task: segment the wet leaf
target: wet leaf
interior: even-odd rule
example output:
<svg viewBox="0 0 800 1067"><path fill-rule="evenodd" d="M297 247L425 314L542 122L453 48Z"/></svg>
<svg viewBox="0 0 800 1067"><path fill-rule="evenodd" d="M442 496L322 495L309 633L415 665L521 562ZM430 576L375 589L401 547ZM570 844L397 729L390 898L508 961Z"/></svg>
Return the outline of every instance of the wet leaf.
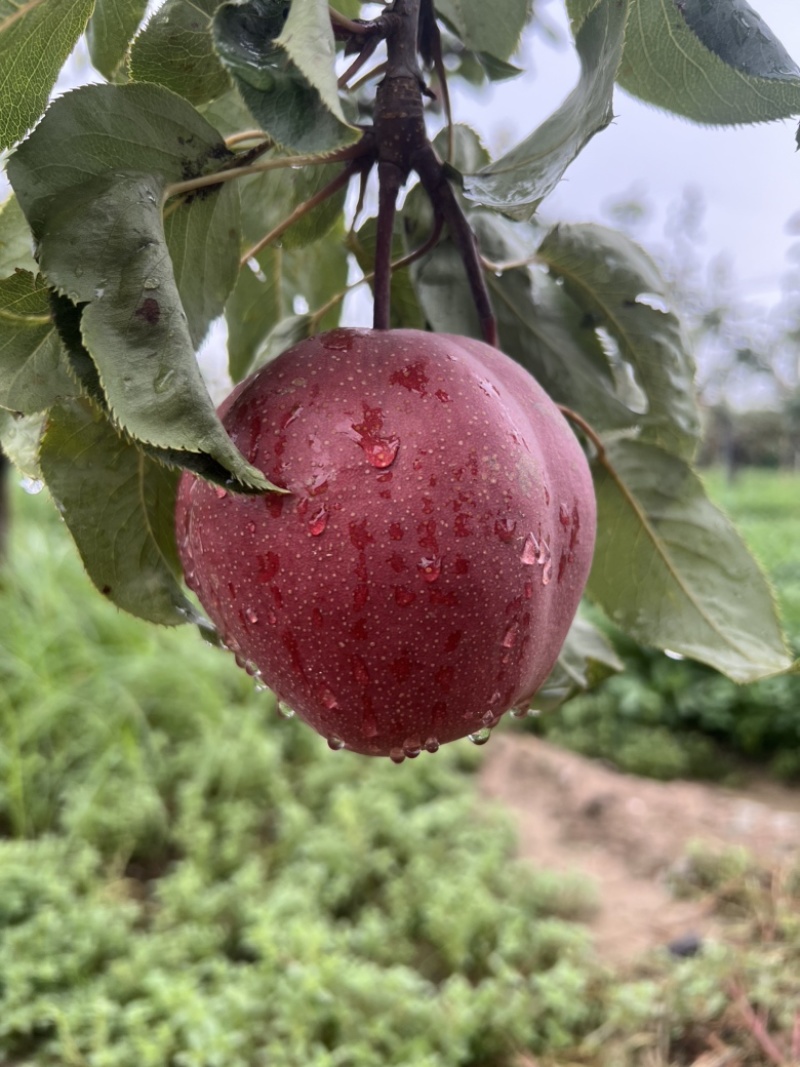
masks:
<svg viewBox="0 0 800 1067"><path fill-rule="evenodd" d="M641 0L631 7L624 54L619 70L618 81L626 90L655 105L704 124L732 124L767 121L800 113L800 70L766 24L744 0L728 0L724 3L709 4L701 0Z"/></svg>
<svg viewBox="0 0 800 1067"><path fill-rule="evenodd" d="M465 47L474 52L481 52L500 60L508 60L518 46L521 34L530 14L530 0L506 0L499 18L497 9L485 0L436 0L436 12L453 28Z"/></svg>
<svg viewBox="0 0 800 1067"><path fill-rule="evenodd" d="M178 475L154 462L116 431L106 418L87 401L77 400L54 408L49 414L40 449L40 465L49 490L75 540L88 573L98 590L121 608L148 621L171 625L195 620L195 612L182 593L179 581L180 569L175 545L174 512Z"/></svg>
<svg viewBox="0 0 800 1067"><path fill-rule="evenodd" d="M225 303L235 284L239 271L239 191L235 183L227 183L209 195L194 197L189 205L180 203L168 204L164 214L164 235L172 263L175 281L193 345L197 348L204 339L211 323L223 313Z"/></svg>
<svg viewBox="0 0 800 1067"><path fill-rule="evenodd" d="M87 27L87 41L92 62L98 71L110 80L114 80L119 73L128 52L129 45L145 13L147 6L147 0L95 0L94 10Z"/></svg>
<svg viewBox="0 0 800 1067"><path fill-rule="evenodd" d="M17 0L0 0L0 150L10 147L32 126L45 110L49 96L60 70L84 29L92 11L94 0L28 0L22 4Z"/></svg>
<svg viewBox="0 0 800 1067"><path fill-rule="evenodd" d="M115 421L136 439L159 448L208 454L248 487L265 487L263 476L243 460L219 422L201 376L165 242L160 208L162 189L152 176L130 175L123 178L118 175L94 179L60 197L57 205L44 222L45 232L40 241L40 264L49 281L74 304L82 306L80 326L82 339L98 371L102 388Z"/></svg>
<svg viewBox="0 0 800 1067"><path fill-rule="evenodd" d="M641 437L688 459L694 453L700 434L699 410L694 387L694 361L678 318L670 308L670 295L659 269L647 253L619 231L592 224L561 225L552 229L538 248L538 257L547 264L553 276L563 281L564 289L594 326L605 328L618 345L617 372L624 381L624 370L619 364L620 360L629 366L647 403L638 422Z"/></svg>
<svg viewBox="0 0 800 1067"><path fill-rule="evenodd" d="M779 625L772 593L760 569L728 519L708 499L699 478L683 460L651 444L634 441L620 441L607 445L605 462L596 461L594 470L598 509L598 538L587 592L613 622L643 644L674 651L708 664L741 684L788 669L792 664Z"/></svg>
<svg viewBox="0 0 800 1067"><path fill-rule="evenodd" d="M26 271L20 271L0 282L0 405L12 411L27 414L43 411L60 398L76 396L80 390L69 374L50 313L47 287L43 280Z"/></svg>
<svg viewBox="0 0 800 1067"><path fill-rule="evenodd" d="M133 44L130 60L131 74L138 81L154 82L172 90L197 105L210 101L226 92L230 86L230 79L215 51L211 28L213 16L220 4L220 0L166 0L162 7L157 10Z"/></svg>
<svg viewBox="0 0 800 1067"><path fill-rule="evenodd" d="M279 144L301 152L322 153L357 140L358 132L347 124L339 100L334 64L334 45L327 4L322 0L294 0L286 18L286 4L277 0L249 0L245 4L224 3L214 18L214 38L220 58L231 74L250 111L266 132Z"/></svg>
<svg viewBox="0 0 800 1067"><path fill-rule="evenodd" d="M529 219L543 198L553 190L566 169L592 136L611 122L614 83L622 54L629 0L601 0L587 17L576 34L576 45L581 64L581 75L577 86L558 109L524 141L499 159L464 179L464 193L470 200L518 219Z"/></svg>
<svg viewBox="0 0 800 1067"><path fill-rule="evenodd" d="M169 223L178 275L187 303L182 302L162 223L161 201L168 182L202 173L230 157L214 130L182 99L157 86L132 83L124 86L89 86L59 100L9 163L9 171L19 199L40 242L41 266L49 281L80 313L80 338L70 351L88 350L113 417L134 437L175 457L183 453L203 454L232 473L244 488L268 488L262 474L245 463L220 424L194 358L194 341L204 334L208 319L219 312L235 278L238 237L236 192L204 190L177 208ZM91 371L84 357L81 376L91 390ZM135 140L122 134L132 126L139 131ZM212 243L222 240L229 251L221 254ZM194 212L197 220L177 217L183 212Z"/></svg>

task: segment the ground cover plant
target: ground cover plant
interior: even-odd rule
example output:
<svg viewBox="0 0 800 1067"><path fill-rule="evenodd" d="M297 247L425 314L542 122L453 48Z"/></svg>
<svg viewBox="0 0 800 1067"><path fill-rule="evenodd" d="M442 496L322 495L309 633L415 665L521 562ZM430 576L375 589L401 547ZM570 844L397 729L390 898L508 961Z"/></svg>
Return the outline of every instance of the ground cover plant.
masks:
<svg viewBox="0 0 800 1067"><path fill-rule="evenodd" d="M696 897L718 912L728 933L695 957L679 959L661 949L619 974L597 961L584 922L594 907L592 887L568 874L519 865L507 820L477 801L473 775L483 752L462 741L401 774L387 761L351 761L295 721L280 721L272 698L242 672L230 672L223 651L203 652L189 630L158 631L122 614L87 590L79 561L54 518L42 523L39 502L16 491L12 566L2 574L0 629L0 1061L42 1067L163 1067L228 1067L422 1064L426 1067L687 1066L713 1048L750 1067L779 1064L765 1049L783 1049L789 1067L798 1000L800 869L764 871L743 855L695 853L674 874L674 891Z"/></svg>
<svg viewBox="0 0 800 1067"><path fill-rule="evenodd" d="M532 728L543 736L588 755L605 758L626 771L660 778L691 777L738 780L763 771L790 782L800 782L800 678L790 673L739 687L700 663L675 659L657 650L643 647L618 631L607 630L624 665L624 672L606 681L600 689L531 721ZM730 514L769 575L786 624L788 637L796 650L800 648L800 482L792 472L745 468L730 482L721 471L703 472L715 500Z"/></svg>
<svg viewBox="0 0 800 1067"><path fill-rule="evenodd" d="M289 626L278 582L271 610L255 610L232 578L219 587L199 542L182 560L204 607L245 666L260 671L245 641L271 652L265 681L292 694L298 713L350 748L403 758L438 746L437 735L484 737L508 709L526 713L533 685L554 665L548 700L567 698L617 662L600 629L586 615L570 630L558 664L552 663L584 576L593 523L572 520L598 510L597 546L587 588L594 603L634 641L694 657L741 683L788 670L792 661L763 575L727 519L711 504L692 466L700 433L691 351L656 264L620 232L593 225L538 225L535 213L589 139L611 122L615 85L693 121L732 125L800 115L800 69L745 0L726 0L721 9L659 0L567 0L581 74L574 91L548 119L499 159L490 159L477 132L453 119L448 83L463 77L480 86L515 75L518 41L538 14L530 0L504 0L503 18L488 18L484 0L396 0L383 6L318 0L168 1L153 13L142 0L0 0L0 146L12 192L0 214L0 394L3 450L31 477L46 482L98 591L123 609L155 623L209 625L183 587L174 520L177 481L197 477L222 501L251 496L272 515L246 550L267 564L253 582L265 585L278 557L307 613ZM324 394L284 411L274 398L299 382L269 385L275 405L261 435L274 449L231 440L207 393L195 356L213 321L225 316L231 379L240 381L259 368L266 378L295 342L356 348L341 309L352 271L373 294L373 368L392 419L401 423L414 403L424 412L404 439L383 417L354 358L325 379ZM397 504L389 488L370 494L382 477L408 488L424 455L440 499L419 491L404 498L417 561L411 587L391 587L386 539L370 533ZM475 640L449 647L453 633L478 635L498 559L510 577L501 621L494 617L487 638L499 663L496 681L459 720L455 681L471 671ZM392 691L385 634L407 613L398 662L412 661L410 633L433 632L443 597L461 614L425 669L442 695L434 701L428 686ZM484 352L469 372L486 397L483 427L441 415L458 375L431 335ZM67 54L84 30L92 63L104 81L47 101ZM542 465L537 458L553 425L516 362L557 404L559 435L572 443ZM414 330L419 351L395 372L380 363L378 335L392 347L402 329ZM333 668L309 632L316 612L345 645ZM276 551L280 529L291 522L314 548L289 560ZM353 570L325 594L324 580L356 547ZM353 501L342 491L357 463L364 491ZM281 477L301 457L312 474L296 483ZM274 666L279 645L294 676L287 681ZM181 511L183 543L191 538L193 509ZM428 364L437 369L438 390L425 394ZM457 537L474 550L470 558L451 547Z"/></svg>

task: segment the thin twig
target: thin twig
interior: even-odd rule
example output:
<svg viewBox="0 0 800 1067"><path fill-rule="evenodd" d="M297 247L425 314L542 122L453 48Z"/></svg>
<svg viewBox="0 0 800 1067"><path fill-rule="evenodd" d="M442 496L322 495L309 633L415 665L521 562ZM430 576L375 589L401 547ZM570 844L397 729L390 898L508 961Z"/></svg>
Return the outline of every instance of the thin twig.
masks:
<svg viewBox="0 0 800 1067"><path fill-rule="evenodd" d="M361 78L350 86L350 92L356 91L368 82L385 74L388 68L388 63L384 62L365 73Z"/></svg>
<svg viewBox="0 0 800 1067"><path fill-rule="evenodd" d="M379 43L379 38L375 37L365 42L363 46L353 62L339 78L337 84L339 89L346 88L351 78L354 77L375 52Z"/></svg>
<svg viewBox="0 0 800 1067"><path fill-rule="evenodd" d="M338 191L342 187L346 185L359 168L359 162L355 161L345 168L320 190L315 194L300 204L284 219L241 256L240 266L244 266L250 258L256 257L264 248L276 241L296 222Z"/></svg>
<svg viewBox="0 0 800 1067"><path fill-rule="evenodd" d="M236 167L169 185L165 188L163 199L165 201L175 196L181 195L236 179L284 167L296 167L318 165L348 161L362 155L364 151L359 141L356 144L325 156L315 155L282 157L248 165Z"/></svg>
<svg viewBox="0 0 800 1067"><path fill-rule="evenodd" d="M333 27L340 30L353 35L365 36L375 34L376 30L374 22L356 22L346 17L331 7L329 7L330 18Z"/></svg>
<svg viewBox="0 0 800 1067"><path fill-rule="evenodd" d="M606 455L605 447L599 435L589 423L580 415L572 409L560 404L556 405L563 416L578 426L595 447L600 461L604 463Z"/></svg>
<svg viewBox="0 0 800 1067"><path fill-rule="evenodd" d="M524 267L531 265L539 260L539 254L536 252L529 256L521 259L499 263L490 260L481 254L480 258L483 269L495 274L501 274L507 271Z"/></svg>
<svg viewBox="0 0 800 1067"><path fill-rule="evenodd" d="M268 143L265 147L271 147L275 144L265 133L263 130L258 130L255 129L243 131L225 138L225 145L230 148L237 144L245 141L265 139Z"/></svg>

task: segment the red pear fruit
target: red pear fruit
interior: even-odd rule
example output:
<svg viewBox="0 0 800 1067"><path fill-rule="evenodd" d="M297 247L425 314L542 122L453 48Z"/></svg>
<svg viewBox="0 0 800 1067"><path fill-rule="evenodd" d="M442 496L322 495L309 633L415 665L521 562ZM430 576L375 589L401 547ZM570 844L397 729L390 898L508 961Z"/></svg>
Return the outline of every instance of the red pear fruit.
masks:
<svg viewBox="0 0 800 1067"><path fill-rule="evenodd" d="M595 537L595 500L587 461L567 422L535 380L502 352L473 339L408 330L338 329L301 342L239 385L219 410L227 430L242 453L288 494L238 495L184 474L177 504L178 543L185 576L227 644L292 709L335 747L401 760L467 735L481 741L506 711L532 697L548 675L560 652L588 577Z"/></svg>

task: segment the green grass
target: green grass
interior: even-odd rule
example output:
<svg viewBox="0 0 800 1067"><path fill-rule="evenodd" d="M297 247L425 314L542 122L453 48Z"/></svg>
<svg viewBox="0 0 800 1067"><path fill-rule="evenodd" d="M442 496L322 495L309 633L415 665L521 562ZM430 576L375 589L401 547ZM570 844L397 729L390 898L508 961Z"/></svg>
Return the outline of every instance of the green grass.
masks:
<svg viewBox="0 0 800 1067"><path fill-rule="evenodd" d="M464 742L401 766L332 751L302 723L279 720L271 696L257 691L228 655L203 644L196 631L156 629L122 615L90 588L65 532L45 500L17 495L11 559L0 590L0 1064L45 1067L513 1067L523 1052L549 1066L635 1067L664 1045L664 1025L672 1064L689 1063L699 1026L754 1053L746 1064L767 1064L744 1029L729 1018L733 977L773 1010L774 1026L787 1031L800 951L800 869L765 926L736 949L718 945L697 959L679 962L658 951L632 974L613 977L594 958L584 920L593 907L592 888L573 877L520 865L507 819L478 800L472 781L480 753ZM765 914L766 879L755 878L739 909L748 923ZM708 892L715 876L707 864L694 891Z"/></svg>

